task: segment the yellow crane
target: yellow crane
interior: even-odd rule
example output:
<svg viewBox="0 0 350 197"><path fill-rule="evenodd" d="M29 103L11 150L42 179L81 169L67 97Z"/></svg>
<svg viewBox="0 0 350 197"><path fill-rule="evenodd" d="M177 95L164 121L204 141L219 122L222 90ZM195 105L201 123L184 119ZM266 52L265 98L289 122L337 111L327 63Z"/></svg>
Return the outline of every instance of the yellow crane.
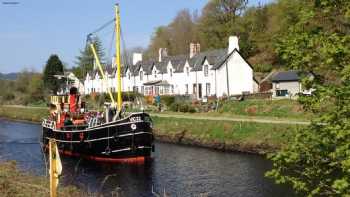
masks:
<svg viewBox="0 0 350 197"><path fill-rule="evenodd" d="M121 111L122 107L122 100L121 79L121 61L120 48L121 50L120 43L120 19L119 4L115 4L115 23L116 39L115 37L116 43L116 59L115 63L117 67L117 95L117 104L116 106L115 100L112 93L110 89L107 90L110 98L112 102L112 106L117 107L118 111ZM104 72L100 61L98 56L94 45L93 42L90 42L90 47L92 51L98 67L102 77L105 83L106 83L107 79Z"/></svg>

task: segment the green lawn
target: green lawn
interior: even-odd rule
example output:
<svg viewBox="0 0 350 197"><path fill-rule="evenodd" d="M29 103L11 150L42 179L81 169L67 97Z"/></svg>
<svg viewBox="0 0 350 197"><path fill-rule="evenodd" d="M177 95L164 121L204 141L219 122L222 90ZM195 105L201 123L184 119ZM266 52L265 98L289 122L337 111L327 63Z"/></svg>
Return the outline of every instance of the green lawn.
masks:
<svg viewBox="0 0 350 197"><path fill-rule="evenodd" d="M294 100L283 99L281 100L247 100L239 102L240 101L228 101L221 103L219 108L217 112L211 112L208 114L218 114L229 115L250 116L271 117L289 119L311 119L312 115L310 113L306 113L298 102Z"/></svg>
<svg viewBox="0 0 350 197"><path fill-rule="evenodd" d="M31 108L12 106L1 106L0 104L0 117L3 117L13 119L25 120L39 122L48 115L48 109L42 108Z"/></svg>
<svg viewBox="0 0 350 197"><path fill-rule="evenodd" d="M264 123L242 122L222 121L204 120L196 120L176 118L169 118L153 117L155 130L156 134L161 135L178 135L183 132L185 138L203 142L215 142L224 144L229 146L234 145L254 147L266 147L267 151L279 149L291 139L297 129L302 128L303 126L280 124L270 124Z"/></svg>

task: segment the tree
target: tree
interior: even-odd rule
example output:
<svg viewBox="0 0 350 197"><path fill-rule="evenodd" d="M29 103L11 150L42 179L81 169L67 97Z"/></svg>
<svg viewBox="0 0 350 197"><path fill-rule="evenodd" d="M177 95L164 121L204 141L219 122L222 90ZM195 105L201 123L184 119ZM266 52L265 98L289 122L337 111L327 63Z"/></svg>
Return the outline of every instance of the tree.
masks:
<svg viewBox="0 0 350 197"><path fill-rule="evenodd" d="M57 55L54 54L49 57L49 58L44 69L43 76L44 87L49 90L54 91L52 92L56 93L60 87L61 82L62 81L54 76L55 75L62 75L64 74L64 70L63 65L61 61Z"/></svg>
<svg viewBox="0 0 350 197"><path fill-rule="evenodd" d="M298 12L297 23L289 28L287 33L279 40L277 51L282 60L292 68L313 74L313 78L307 77L302 80L305 87L315 89L311 97L301 97L300 101L306 110L312 111L317 116L310 126L297 132L294 140L281 151L270 157L273 162L273 169L267 173L267 176L274 178L277 183L287 183L292 185L294 189L302 194L310 196L345 196L350 194L350 100L350 28L349 24L350 14L350 0L298 0L301 8Z"/></svg>
<svg viewBox="0 0 350 197"><path fill-rule="evenodd" d="M89 45L86 45L84 49L80 51L80 55L76 57L77 61L76 60L77 67L74 67L73 72L79 79L83 79L86 74L94 69L94 57L91 49ZM105 54L104 50L103 45L99 37L96 36L92 38L92 42L94 45L97 54L102 64L103 63L105 62Z"/></svg>
<svg viewBox="0 0 350 197"><path fill-rule="evenodd" d="M195 26L195 23L192 15L188 9L184 9L179 12L178 13L174 20L170 23L168 27L170 35L170 40L171 40L170 44L169 53L172 54L188 54L189 52L189 47L191 42L199 42L198 37Z"/></svg>
<svg viewBox="0 0 350 197"><path fill-rule="evenodd" d="M199 20L198 26L200 33L200 38L204 49L227 48L227 43L228 37L232 35L239 35L239 29L236 24L237 20L242 14L245 9L248 2L247 0L211 0L203 9L202 13L203 13Z"/></svg>
<svg viewBox="0 0 350 197"><path fill-rule="evenodd" d="M165 26L160 26L159 28L158 26L152 36L150 44L148 47L147 51L145 53L145 57L149 59L156 59L158 56L158 52L159 48L167 48L169 49L171 45L171 41L169 36L170 34L168 28Z"/></svg>
<svg viewBox="0 0 350 197"><path fill-rule="evenodd" d="M196 18L196 14L194 12L193 16L188 9L186 9L179 11L174 19L169 25L165 26L161 26L157 28L153 35L149 46L146 52L146 56L154 59L157 58L159 48L167 48L170 56L171 55L185 54L189 53L189 47L191 42L199 42L199 40L195 22Z"/></svg>

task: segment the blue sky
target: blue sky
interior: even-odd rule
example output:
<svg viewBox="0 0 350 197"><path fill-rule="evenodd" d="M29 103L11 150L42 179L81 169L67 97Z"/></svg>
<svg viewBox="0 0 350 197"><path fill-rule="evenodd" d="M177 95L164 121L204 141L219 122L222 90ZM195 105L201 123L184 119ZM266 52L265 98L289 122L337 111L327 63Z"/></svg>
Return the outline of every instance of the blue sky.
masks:
<svg viewBox="0 0 350 197"><path fill-rule="evenodd" d="M7 73L20 71L24 69L33 69L41 72L49 55L54 53L59 55L62 61L68 64L68 66L74 66L75 57L79 54L79 50L84 47L87 34L114 17L113 5L117 2L114 0L104 0L96 1L88 0L58 0L54 1L42 0L10 0L20 2L18 5L5 5L1 2L8 2L8 0L0 0L0 72ZM122 27L127 48L139 46L146 47L155 28L160 25L166 25L173 19L179 10L186 8L192 11L196 10L200 11L209 0L119 0L121 8L121 13ZM99 34L108 52L109 44L111 41L113 27L111 26ZM250 0L251 4L255 4L259 1L263 3L269 2L271 0Z"/></svg>

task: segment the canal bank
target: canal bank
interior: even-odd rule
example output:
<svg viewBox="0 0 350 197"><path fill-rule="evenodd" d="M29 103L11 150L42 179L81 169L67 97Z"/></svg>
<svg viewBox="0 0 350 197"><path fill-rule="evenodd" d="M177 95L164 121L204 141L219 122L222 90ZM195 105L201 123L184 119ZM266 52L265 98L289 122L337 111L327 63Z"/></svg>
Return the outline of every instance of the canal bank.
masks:
<svg viewBox="0 0 350 197"><path fill-rule="evenodd" d="M305 126L306 125L266 123L222 120L215 120L195 119L175 117L165 117L153 116L155 137L159 141L180 144L190 145L215 149L225 151L235 151L258 154L264 154L278 150L292 138L296 130ZM10 106L0 106L0 117L17 120L36 122L40 122L42 117L47 116L47 109L38 107Z"/></svg>
<svg viewBox="0 0 350 197"><path fill-rule="evenodd" d="M23 173L23 171L19 170L15 161L9 161L5 162L0 162L0 188L1 196L5 197L22 196L28 196L44 197L49 196L50 192L49 188L49 183L48 178L41 176L37 176L27 173ZM89 194L83 192L74 186L59 186L58 189L58 196L76 197L80 197L89 196Z"/></svg>

